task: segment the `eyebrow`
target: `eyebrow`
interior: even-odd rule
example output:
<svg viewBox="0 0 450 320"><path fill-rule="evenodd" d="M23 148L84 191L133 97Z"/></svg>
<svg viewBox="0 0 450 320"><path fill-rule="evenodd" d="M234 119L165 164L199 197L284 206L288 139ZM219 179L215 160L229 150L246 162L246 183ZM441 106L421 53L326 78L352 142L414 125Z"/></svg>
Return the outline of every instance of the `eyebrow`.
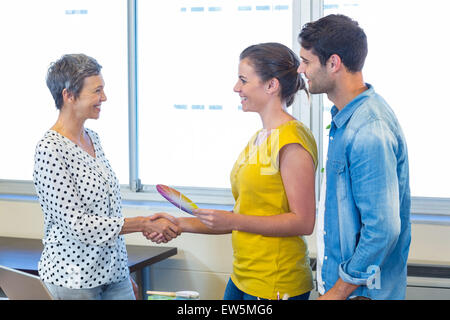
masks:
<svg viewBox="0 0 450 320"><path fill-rule="evenodd" d="M302 56L300 56L301 60L308 62L310 61Z"/></svg>
<svg viewBox="0 0 450 320"><path fill-rule="evenodd" d="M239 75L239 78L244 80L248 79L244 76L242 75Z"/></svg>

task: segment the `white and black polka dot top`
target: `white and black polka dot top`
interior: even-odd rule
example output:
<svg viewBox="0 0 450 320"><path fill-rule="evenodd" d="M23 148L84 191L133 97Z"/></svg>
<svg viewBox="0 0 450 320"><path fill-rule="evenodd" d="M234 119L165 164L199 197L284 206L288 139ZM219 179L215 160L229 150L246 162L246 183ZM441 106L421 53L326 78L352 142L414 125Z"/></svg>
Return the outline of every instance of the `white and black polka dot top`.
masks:
<svg viewBox="0 0 450 320"><path fill-rule="evenodd" d="M44 248L39 263L38 269L40 277L45 282L69 288L90 288L109 283L121 281L129 276L127 254L123 236L119 234L124 222L121 209L121 199L119 183L104 154L97 134L93 130L85 129L93 142L96 158L92 157L69 139L52 130L47 131L36 147L33 180L44 215Z"/></svg>

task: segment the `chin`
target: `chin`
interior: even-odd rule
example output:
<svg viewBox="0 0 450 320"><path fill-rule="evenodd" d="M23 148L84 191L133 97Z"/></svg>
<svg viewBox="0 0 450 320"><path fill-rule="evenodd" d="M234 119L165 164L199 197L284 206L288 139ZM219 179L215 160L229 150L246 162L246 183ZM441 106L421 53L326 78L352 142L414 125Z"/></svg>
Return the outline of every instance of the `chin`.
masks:
<svg viewBox="0 0 450 320"><path fill-rule="evenodd" d="M309 86L308 91L309 93L314 94L318 94L327 93L326 87L322 86L317 87L311 86Z"/></svg>
<svg viewBox="0 0 450 320"><path fill-rule="evenodd" d="M242 105L242 111L245 112L255 112L255 109L254 111L251 107Z"/></svg>

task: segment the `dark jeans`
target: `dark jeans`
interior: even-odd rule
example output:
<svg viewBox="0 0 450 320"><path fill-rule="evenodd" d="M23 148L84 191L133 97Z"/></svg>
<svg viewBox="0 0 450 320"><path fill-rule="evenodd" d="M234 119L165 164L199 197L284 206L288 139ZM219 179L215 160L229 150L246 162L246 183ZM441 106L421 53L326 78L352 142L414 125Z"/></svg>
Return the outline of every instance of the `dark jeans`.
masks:
<svg viewBox="0 0 450 320"><path fill-rule="evenodd" d="M238 288L236 286L232 281L231 279L230 279L225 290L224 296L223 300L257 300L259 299L263 300L267 300L265 299L260 298L245 293ZM310 295L310 291L305 293L297 296L291 297L290 296L288 300L308 300Z"/></svg>

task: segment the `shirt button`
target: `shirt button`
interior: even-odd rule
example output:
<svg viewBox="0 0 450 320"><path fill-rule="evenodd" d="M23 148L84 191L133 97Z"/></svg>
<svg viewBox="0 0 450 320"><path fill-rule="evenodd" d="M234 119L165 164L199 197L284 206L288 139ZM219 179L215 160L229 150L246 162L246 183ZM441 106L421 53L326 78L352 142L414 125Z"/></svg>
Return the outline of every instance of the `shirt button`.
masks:
<svg viewBox="0 0 450 320"><path fill-rule="evenodd" d="M327 256L324 256L324 259L327 260Z"/></svg>
<svg viewBox="0 0 450 320"><path fill-rule="evenodd" d="M334 139L333 136L330 136L330 140L333 140Z"/></svg>

